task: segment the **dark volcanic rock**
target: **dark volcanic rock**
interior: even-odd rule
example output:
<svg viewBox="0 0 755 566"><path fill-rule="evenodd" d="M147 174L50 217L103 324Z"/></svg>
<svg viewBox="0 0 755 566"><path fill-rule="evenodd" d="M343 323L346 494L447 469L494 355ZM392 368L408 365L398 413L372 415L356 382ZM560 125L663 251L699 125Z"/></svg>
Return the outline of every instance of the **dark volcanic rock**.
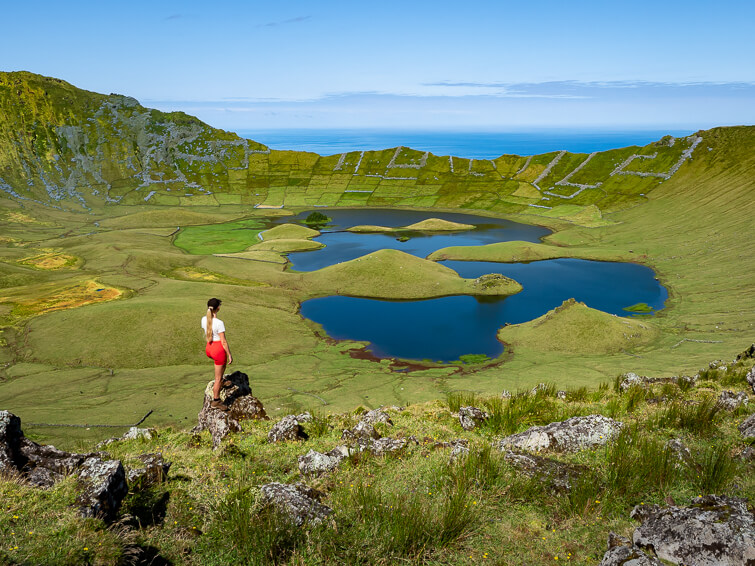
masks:
<svg viewBox="0 0 755 566"><path fill-rule="evenodd" d="M755 440L755 413L752 414L740 424L738 428L743 437L748 440Z"/></svg>
<svg viewBox="0 0 755 566"><path fill-rule="evenodd" d="M608 536L608 549L600 563L599 566L663 566L662 562L656 558L647 555L640 548L635 545L628 539L619 536L612 532Z"/></svg>
<svg viewBox="0 0 755 566"><path fill-rule="evenodd" d="M295 415L289 415L284 417L272 427L267 436L268 442L272 443L286 441L291 441L306 440L308 437L299 423Z"/></svg>
<svg viewBox="0 0 755 566"><path fill-rule="evenodd" d="M634 531L633 542L639 547L648 550L652 549L659 558L674 564L689 566L750 565L755 563L755 517L748 511L746 500L712 495L695 498L689 507L661 507L657 505L636 506L630 515L643 523Z"/></svg>
<svg viewBox="0 0 755 566"><path fill-rule="evenodd" d="M89 457L79 470L79 479L82 490L77 500L82 516L100 518L107 522L115 520L123 499L128 492L125 471L120 461L114 460L108 460L104 461L98 457Z"/></svg>
<svg viewBox="0 0 755 566"><path fill-rule="evenodd" d="M261 496L263 502L273 505L289 517L296 525L300 526L307 522L314 524L320 523L325 518L332 513L332 509L320 503L321 493L301 483L293 485L274 482L261 486Z"/></svg>
<svg viewBox="0 0 755 566"><path fill-rule="evenodd" d="M143 454L137 457L144 466L129 470L127 477L129 485L138 485L143 488L164 482L167 478L169 470L172 464L164 461L162 454L158 452L159 453Z"/></svg>
<svg viewBox="0 0 755 566"><path fill-rule="evenodd" d="M247 374L237 371L223 378L232 382L232 386L221 389L220 398L230 409L228 413L211 407L214 381L210 381L205 389L203 405L202 409L198 415L198 424L192 431L197 432L208 430L212 437L214 450L218 448L223 438L231 432L241 432L243 420L248 419L267 420L268 418L262 404L252 393Z"/></svg>
<svg viewBox="0 0 755 566"><path fill-rule="evenodd" d="M532 427L526 431L504 438L494 445L501 449L514 448L533 451L548 450L563 452L572 452L604 445L621 430L622 423L601 415L590 415L582 417L573 417L564 421L551 423L545 426Z"/></svg>
<svg viewBox="0 0 755 566"><path fill-rule="evenodd" d="M460 407L458 415L460 423L463 429L468 431L474 429L477 425L486 421L489 417L488 413L476 407L470 406Z"/></svg>

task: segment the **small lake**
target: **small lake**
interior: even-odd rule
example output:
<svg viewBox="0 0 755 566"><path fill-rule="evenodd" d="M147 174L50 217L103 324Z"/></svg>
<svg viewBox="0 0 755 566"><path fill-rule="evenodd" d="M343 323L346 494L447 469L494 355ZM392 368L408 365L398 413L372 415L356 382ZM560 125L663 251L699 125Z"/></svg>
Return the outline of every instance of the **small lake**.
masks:
<svg viewBox="0 0 755 566"><path fill-rule="evenodd" d="M623 309L638 303L646 303L655 310L662 309L669 293L658 282L651 268L631 263L601 262L568 258L525 263L466 262L448 261L442 263L466 278L474 278L487 273L501 273L520 282L525 289L519 294L504 298L456 296L418 301L388 301L338 296L311 299L302 303L301 315L320 324L331 338L370 342L368 348L375 356L446 362L456 361L465 354L484 354L494 359L503 352L503 344L496 339L497 330L506 324L518 324L539 317L568 299L573 298L601 311L622 316L631 314ZM323 250L290 254L291 268L301 271L309 271L358 257L379 249L392 248L423 257L438 249L452 245L478 245L507 240L537 241L551 231L499 219L451 213L359 209L355 210L326 210L334 221L327 229L341 230L347 227L364 224L400 227L432 217L476 225L477 229L459 233L413 234L408 242L398 242L395 235L327 232L315 239L328 245Z"/></svg>

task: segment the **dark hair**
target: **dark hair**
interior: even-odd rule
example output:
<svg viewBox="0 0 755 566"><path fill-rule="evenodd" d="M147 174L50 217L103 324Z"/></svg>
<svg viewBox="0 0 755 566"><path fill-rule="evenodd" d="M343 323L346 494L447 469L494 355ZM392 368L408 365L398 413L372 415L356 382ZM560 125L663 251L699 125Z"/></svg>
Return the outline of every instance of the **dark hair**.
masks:
<svg viewBox="0 0 755 566"><path fill-rule="evenodd" d="M213 312L217 310L221 304L222 300L215 298L210 298L207 303L206 328L206 340L211 343L213 334L212 331Z"/></svg>

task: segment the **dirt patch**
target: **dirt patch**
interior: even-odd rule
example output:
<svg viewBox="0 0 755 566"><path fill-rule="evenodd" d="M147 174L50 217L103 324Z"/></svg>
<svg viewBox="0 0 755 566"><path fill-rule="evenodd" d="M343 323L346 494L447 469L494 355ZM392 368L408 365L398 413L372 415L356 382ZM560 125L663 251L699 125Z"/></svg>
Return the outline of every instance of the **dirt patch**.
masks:
<svg viewBox="0 0 755 566"><path fill-rule="evenodd" d="M50 295L41 297L35 300L19 302L13 310L14 316L25 317L43 314L55 311L74 308L96 303L118 299L124 293L116 288L104 286L94 280L89 280L77 285L60 289Z"/></svg>
<svg viewBox="0 0 755 566"><path fill-rule="evenodd" d="M58 252L45 252L24 259L19 261L19 263L40 269L53 270L75 267L77 261L76 257Z"/></svg>

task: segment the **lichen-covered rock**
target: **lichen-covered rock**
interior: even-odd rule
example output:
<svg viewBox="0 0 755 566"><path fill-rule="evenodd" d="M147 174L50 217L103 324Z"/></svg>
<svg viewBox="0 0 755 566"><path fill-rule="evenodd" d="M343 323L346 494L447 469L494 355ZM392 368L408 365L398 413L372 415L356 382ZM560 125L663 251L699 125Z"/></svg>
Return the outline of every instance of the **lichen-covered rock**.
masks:
<svg viewBox="0 0 755 566"><path fill-rule="evenodd" d="M636 546L628 539L617 535L611 531L608 538L608 549L600 563L599 566L664 566L657 558L647 555L640 548Z"/></svg>
<svg viewBox="0 0 755 566"><path fill-rule="evenodd" d="M671 453L676 457L677 466L683 463L689 466L694 466L695 462L689 449L679 438L672 438L666 444L666 446Z"/></svg>
<svg viewBox="0 0 755 566"><path fill-rule="evenodd" d="M359 443L361 445L367 445L369 441L379 439L380 435L372 423L364 421L360 421L351 429L344 430L342 434L342 439L346 441Z"/></svg>
<svg viewBox="0 0 755 566"><path fill-rule="evenodd" d="M142 438L146 440L150 440L158 435L155 428L144 428L132 427L120 437L114 437L103 441L97 444L97 448L101 448L115 442L121 441L132 440Z"/></svg>
<svg viewBox="0 0 755 566"><path fill-rule="evenodd" d="M293 485L274 482L261 486L261 498L263 502L274 506L289 517L298 527L308 522L316 525L332 513L332 509L320 503L321 493L301 483Z"/></svg>
<svg viewBox="0 0 755 566"><path fill-rule="evenodd" d="M307 411L305 411L305 412L294 416L296 417L296 418L299 423L307 422L311 422L313 419L313 417L311 413Z"/></svg>
<svg viewBox="0 0 755 566"><path fill-rule="evenodd" d="M635 507L630 515L643 523L634 531L633 542L640 548L653 550L659 559L675 564L683 564L687 566L727 566L755 564L755 517L748 511L746 500L712 495L708 495L694 499L689 507L643 505Z"/></svg>
<svg viewBox="0 0 755 566"><path fill-rule="evenodd" d="M755 440L755 413L752 414L740 424L738 428L743 437L748 440Z"/></svg>
<svg viewBox="0 0 755 566"><path fill-rule="evenodd" d="M367 448L374 456L384 456L384 455L402 450L406 447L407 441L402 438L393 438L386 437L374 440L373 440L368 444Z"/></svg>
<svg viewBox="0 0 755 566"><path fill-rule="evenodd" d="M489 417L488 413L476 407L470 406L464 406L459 409L458 415L460 423L463 429L468 431L474 429L477 425L486 421Z"/></svg>
<svg viewBox="0 0 755 566"><path fill-rule="evenodd" d="M754 365L746 375L746 379L749 385L750 385L753 392L755 395L755 367Z"/></svg>
<svg viewBox="0 0 755 566"><path fill-rule="evenodd" d="M125 471L120 461L114 460L103 460L98 457L90 457L84 462L79 471L79 479L82 490L77 499L81 515L85 517L92 517L99 518L107 522L115 520L123 499L128 492Z"/></svg>
<svg viewBox="0 0 755 566"><path fill-rule="evenodd" d="M733 411L740 407L742 405L748 405L748 397L746 393L742 392L735 392L727 390L722 392L717 400L717 406L724 410Z"/></svg>
<svg viewBox="0 0 755 566"><path fill-rule="evenodd" d="M573 417L564 421L551 423L545 426L537 426L520 433L503 438L494 445L501 449L514 448L533 451L548 450L560 452L573 452L605 445L610 440L621 431L622 423L601 415L591 415L580 417Z"/></svg>
<svg viewBox="0 0 755 566"><path fill-rule="evenodd" d="M306 440L308 437L299 423L295 415L289 415L284 417L279 421L273 425L267 436L268 442L273 443L285 441L291 441Z"/></svg>
<svg viewBox="0 0 755 566"><path fill-rule="evenodd" d="M619 387L622 393L634 386L645 386L644 378L633 372L629 372L624 375Z"/></svg>
<svg viewBox="0 0 755 566"><path fill-rule="evenodd" d="M555 460L534 455L505 450L503 455L506 462L525 475L531 478L536 478L546 485L553 491L559 493L566 493L570 491L575 480L585 473L586 468L562 463Z"/></svg>
<svg viewBox="0 0 755 566"><path fill-rule="evenodd" d="M373 425L377 423L385 423L392 426L393 422L387 412L379 408L368 411L361 416L360 421L361 422Z"/></svg>
<svg viewBox="0 0 755 566"><path fill-rule="evenodd" d="M247 374L237 371L223 378L231 382L231 386L220 390L220 398L229 408L228 413L212 407L214 381L210 381L205 388L203 406L198 415L198 425L194 427L193 432L208 430L212 436L213 444L213 449L217 449L225 437L231 432L242 432L242 421L247 419L268 420L265 410L261 402L252 393Z"/></svg>
<svg viewBox="0 0 755 566"><path fill-rule="evenodd" d="M464 444L456 444L453 448L449 456L449 460L453 463L459 459L467 456L470 451L468 445Z"/></svg>
<svg viewBox="0 0 755 566"><path fill-rule="evenodd" d="M132 486L136 485L145 488L165 481L172 463L164 461L162 453L158 453L142 454L137 457L142 464L142 467L130 469L127 475L128 484Z"/></svg>
<svg viewBox="0 0 755 566"><path fill-rule="evenodd" d="M298 467L301 474L316 476L332 471L340 465L341 461L350 455L351 451L347 446L339 446L326 453L322 453L312 450L305 455L298 457Z"/></svg>

